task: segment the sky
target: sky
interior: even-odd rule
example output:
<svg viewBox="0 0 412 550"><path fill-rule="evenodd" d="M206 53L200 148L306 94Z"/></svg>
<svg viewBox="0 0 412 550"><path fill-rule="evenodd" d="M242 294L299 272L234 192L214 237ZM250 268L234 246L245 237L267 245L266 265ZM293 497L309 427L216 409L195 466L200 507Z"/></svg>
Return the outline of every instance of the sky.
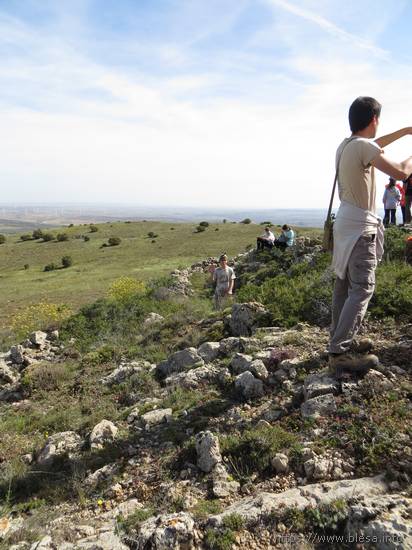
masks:
<svg viewBox="0 0 412 550"><path fill-rule="evenodd" d="M379 133L384 134L404 126L412 126L412 54L411 41L412 1L375 0L131 0L0 0L0 174L2 203L100 203L134 205L215 207L220 208L327 208L334 175L334 151L341 140L350 134L346 115L350 104L358 95L375 96L383 105ZM412 154L412 136L407 136L385 150L387 156L399 161ZM388 178L380 176L377 184L381 191Z"/></svg>

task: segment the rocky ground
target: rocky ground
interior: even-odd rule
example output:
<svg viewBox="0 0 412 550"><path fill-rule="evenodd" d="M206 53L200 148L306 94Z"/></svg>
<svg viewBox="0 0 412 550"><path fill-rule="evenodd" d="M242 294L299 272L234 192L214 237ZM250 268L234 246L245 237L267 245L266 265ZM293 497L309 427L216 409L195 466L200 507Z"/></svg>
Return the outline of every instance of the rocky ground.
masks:
<svg viewBox="0 0 412 550"><path fill-rule="evenodd" d="M79 477L83 498L36 505L36 495L16 506L6 500L0 511L0 548L40 550L57 549L186 549L355 548L412 549L412 371L411 366L412 326L366 322L362 332L373 339L381 364L362 378L340 383L327 370L327 330L301 323L290 329L267 325L268 313L260 303L234 304L225 317L206 320L198 329L224 323L229 337L176 351L160 363L122 360L96 382L110 392L127 382L139 380L148 385L145 395L129 393L120 406L124 414L118 419L105 418L86 434L70 430L48 434L34 452L21 457L27 465L26 479L39 473L45 482L61 469L75 471L88 458L90 467ZM38 332L0 357L0 399L2 410L23 410L31 404L24 383L26 373L38 363L54 365L68 359L57 332ZM173 291L190 295L192 273L206 271L211 259L174 274ZM237 258L240 273L256 268L256 257L252 254ZM320 248L307 242L297 260L310 262ZM154 313L146 318L147 325L161 325L163 319Z"/></svg>

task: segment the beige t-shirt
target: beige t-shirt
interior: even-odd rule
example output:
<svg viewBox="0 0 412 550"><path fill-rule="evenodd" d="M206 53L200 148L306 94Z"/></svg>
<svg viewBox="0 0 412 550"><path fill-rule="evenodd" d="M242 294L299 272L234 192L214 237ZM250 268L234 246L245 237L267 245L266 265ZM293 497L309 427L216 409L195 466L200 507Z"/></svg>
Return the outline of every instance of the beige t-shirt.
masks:
<svg viewBox="0 0 412 550"><path fill-rule="evenodd" d="M370 164L372 160L379 156L383 151L373 140L360 137L354 138L346 138L340 145L337 150L336 157L336 164L343 149L339 165L338 183L339 195L341 201L345 201L358 207L376 213L376 189L374 167Z"/></svg>

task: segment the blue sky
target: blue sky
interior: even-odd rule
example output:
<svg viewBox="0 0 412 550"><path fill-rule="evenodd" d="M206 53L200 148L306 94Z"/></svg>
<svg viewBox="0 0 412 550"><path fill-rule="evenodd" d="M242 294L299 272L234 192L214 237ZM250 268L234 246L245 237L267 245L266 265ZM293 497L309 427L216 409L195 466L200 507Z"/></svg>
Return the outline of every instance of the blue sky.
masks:
<svg viewBox="0 0 412 550"><path fill-rule="evenodd" d="M2 202L111 202L133 204L233 207L326 207L334 174L333 159L337 143L348 134L346 109L357 95L373 95L383 103L381 134L412 123L411 103L412 73L410 34L411 1L363 0L343 2L327 0L0 0L0 84L1 138L0 175L3 186ZM399 160L412 153L412 136L388 149L387 155Z"/></svg>

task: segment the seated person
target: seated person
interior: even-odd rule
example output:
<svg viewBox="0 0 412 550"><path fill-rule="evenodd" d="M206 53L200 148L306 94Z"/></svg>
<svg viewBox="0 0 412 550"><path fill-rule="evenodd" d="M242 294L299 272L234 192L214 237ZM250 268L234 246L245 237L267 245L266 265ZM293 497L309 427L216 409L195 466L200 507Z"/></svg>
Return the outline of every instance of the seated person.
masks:
<svg viewBox="0 0 412 550"><path fill-rule="evenodd" d="M264 250L262 249L267 248L271 249L273 246L275 239L274 234L271 232L270 227L267 226L263 235L257 238L257 250Z"/></svg>
<svg viewBox="0 0 412 550"><path fill-rule="evenodd" d="M284 251L287 248L293 246L294 242L294 239L295 235L293 230L288 225L284 224L281 229L282 229L282 232L279 238L274 241L274 246Z"/></svg>

